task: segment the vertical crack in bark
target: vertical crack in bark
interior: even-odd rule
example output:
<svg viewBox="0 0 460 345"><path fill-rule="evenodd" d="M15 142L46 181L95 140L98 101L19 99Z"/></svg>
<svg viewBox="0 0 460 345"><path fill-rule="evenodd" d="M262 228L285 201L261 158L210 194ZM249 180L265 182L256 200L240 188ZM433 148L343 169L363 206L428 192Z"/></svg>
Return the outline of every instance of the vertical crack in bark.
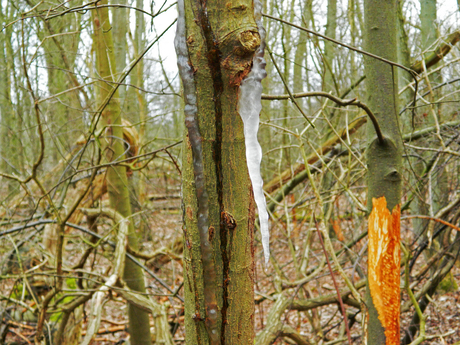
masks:
<svg viewBox="0 0 460 345"><path fill-rule="evenodd" d="M221 67L221 52L218 45L217 40L212 30L207 11L207 0L198 0L197 5L198 10L197 17L205 40L207 52L206 55L213 83L213 98L215 114L215 140L213 144L213 157L216 168L216 181L219 210L220 216L224 211L223 203L222 148L222 108L221 97L224 88ZM229 265L226 247L227 247L227 230L221 216L220 221L220 232L221 250L223 269L223 303L221 313L220 343L225 344L225 335L226 315L228 304L228 275ZM217 332L217 314L215 319L207 315L206 322L210 336L212 342L217 342L215 331ZM214 276L214 281L208 285L205 283L205 294L212 293L215 299L217 284L217 280ZM213 307L206 302L208 310Z"/></svg>
<svg viewBox="0 0 460 345"><path fill-rule="evenodd" d="M369 235L368 274L370 293L374 305L378 313L378 318L385 330L386 345L395 345L399 344L400 338L400 327L399 323L400 317L400 247L399 241L400 237L400 204L396 205L391 213L388 209L386 198L383 196L377 199L372 199L373 207L369 219Z"/></svg>

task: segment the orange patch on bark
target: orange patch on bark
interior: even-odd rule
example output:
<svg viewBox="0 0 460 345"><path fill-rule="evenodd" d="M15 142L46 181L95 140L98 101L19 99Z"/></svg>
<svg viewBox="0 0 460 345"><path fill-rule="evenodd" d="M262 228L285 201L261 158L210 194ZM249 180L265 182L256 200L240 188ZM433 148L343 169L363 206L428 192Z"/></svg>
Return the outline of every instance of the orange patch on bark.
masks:
<svg viewBox="0 0 460 345"><path fill-rule="evenodd" d="M334 231L337 236L337 239L342 242L346 240L345 239L340 225L340 220L338 219L335 219L331 220L331 223Z"/></svg>
<svg viewBox="0 0 460 345"><path fill-rule="evenodd" d="M400 345L400 203L390 212L387 207L386 197L381 197L377 199L373 198L373 207L369 219L369 230L368 234L369 238L368 253L368 274L370 293L380 321L385 330L386 341L386 345Z"/></svg>

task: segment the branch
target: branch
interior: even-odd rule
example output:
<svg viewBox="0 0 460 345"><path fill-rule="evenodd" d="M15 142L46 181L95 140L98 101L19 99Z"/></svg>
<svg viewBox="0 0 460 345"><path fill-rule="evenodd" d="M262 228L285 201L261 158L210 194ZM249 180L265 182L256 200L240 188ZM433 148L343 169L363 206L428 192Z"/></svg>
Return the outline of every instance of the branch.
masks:
<svg viewBox="0 0 460 345"><path fill-rule="evenodd" d="M313 216L315 224L322 248L327 261L328 266L334 286L336 290L340 306L344 319L346 330L349 345L353 344L352 343L346 312L344 304L340 294L340 291L336 282L335 278L326 249L324 243L319 226L314 214L313 215Z"/></svg>
<svg viewBox="0 0 460 345"><path fill-rule="evenodd" d="M445 42L440 45L437 49L429 54L422 60L417 61L411 65L411 70L418 74L424 70L424 64L428 70L428 68L434 65L444 58L450 51L454 45L460 41L460 31L455 31L448 36Z"/></svg>
<svg viewBox="0 0 460 345"><path fill-rule="evenodd" d="M361 116L356 118L346 127L339 131L339 136L336 135L322 144L322 145L315 150L317 152L324 155L333 149L336 144L342 139L346 139L348 134L349 135L354 133L366 122L367 118ZM271 181L266 184L264 189L267 193L271 193L278 189L283 184L301 172L305 170L305 166L302 162L294 166L293 171L290 169L285 170L281 175L276 177ZM308 164L312 164L319 160L318 155L314 152L307 156Z"/></svg>
<svg viewBox="0 0 460 345"><path fill-rule="evenodd" d="M281 335L294 341L296 344L301 345L312 345L312 343L310 342L298 333L295 329L288 325L284 325L281 332Z"/></svg>
<svg viewBox="0 0 460 345"><path fill-rule="evenodd" d="M315 127L313 124L308 118L300 106L296 101L288 85L284 79L280 70L274 58L270 49L267 44L266 48L277 71L289 95L287 95L286 99L290 99L294 103L296 107L307 121L314 129Z"/></svg>
<svg viewBox="0 0 460 345"><path fill-rule="evenodd" d="M415 71L402 65L373 54L355 47L346 44L337 40L324 35L315 31L297 25L276 17L263 13L263 16L283 23L289 25L298 29L322 38L329 41L353 51L357 52L370 57L402 69L406 71L412 75L415 80L418 74Z"/></svg>
<svg viewBox="0 0 460 345"><path fill-rule="evenodd" d="M381 144L385 143L384 142L384 137L382 133L377 119L368 106L355 98L353 99L341 99L331 94L324 92L319 91L317 92L306 92L294 94L284 95L269 95L263 94L261 99L272 100L276 100L287 99L292 98L315 97L315 96L328 98L336 103L341 106L345 106L352 105L356 106L364 110L371 120L373 124L378 138ZM289 88L286 88L288 91L289 92Z"/></svg>
<svg viewBox="0 0 460 345"><path fill-rule="evenodd" d="M103 209L99 212L111 218L120 225L117 234L117 241L114 258L114 269L113 274L109 277L104 285L100 287L98 291L92 296L91 310L87 327L87 333L82 341L82 345L88 345L92 340L99 329L101 321L103 303L106 297L106 293L116 284L123 272L125 261L126 247L128 243L129 221L128 219L123 217L115 211L110 209Z"/></svg>
<svg viewBox="0 0 460 345"><path fill-rule="evenodd" d="M435 217L426 216L422 215L411 215L407 216L401 217L401 220L406 219L410 219L415 218L431 220L437 222L441 223L456 230L456 231L460 231L460 228L451 223Z"/></svg>

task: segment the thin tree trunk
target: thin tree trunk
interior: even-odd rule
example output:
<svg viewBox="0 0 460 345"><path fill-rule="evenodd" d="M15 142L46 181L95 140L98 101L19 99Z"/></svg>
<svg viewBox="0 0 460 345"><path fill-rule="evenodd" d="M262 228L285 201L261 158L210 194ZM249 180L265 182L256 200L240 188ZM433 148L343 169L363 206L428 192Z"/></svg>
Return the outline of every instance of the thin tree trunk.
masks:
<svg viewBox="0 0 460 345"><path fill-rule="evenodd" d="M369 99L367 104L377 118L385 138L384 142L380 142L376 136L374 127L368 122L368 208L370 213L369 220L368 277L368 285L366 300L368 312L366 339L368 345L399 345L400 301L400 210L402 163L402 143L399 133L399 126L397 112L397 72L391 65L366 57L364 59L367 91ZM364 5L365 23L364 38L365 50L392 61L397 61L397 50L396 46L397 36L397 1L365 0Z"/></svg>
<svg viewBox="0 0 460 345"><path fill-rule="evenodd" d="M111 27L108 14L108 8L99 8L93 12L94 37L96 54L96 62L98 73L104 80L99 82L98 103L102 104L114 87L112 83L116 74L115 59ZM106 145L104 149L108 161L123 159L124 151L120 107L117 101L118 95L116 91L114 96L102 112L100 124L106 134L102 141ZM110 206L128 220L131 215L131 209L126 171L124 166L117 165L107 169L107 184ZM128 305L129 328L131 344L138 345L151 344L149 317L148 313L132 305ZM140 292L145 292L145 284L142 269L128 259L125 264L123 279L131 289ZM129 225L129 231L128 242L131 248L138 250L138 243L132 220ZM102 0L100 4L106 4L107 0Z"/></svg>
<svg viewBox="0 0 460 345"><path fill-rule="evenodd" d="M404 0L398 0L398 62L404 66L409 67L411 66L411 58L410 51L408 43L408 37L404 27L405 19L403 9ZM401 89L409 83L412 79L409 73L405 71L399 71L398 78L398 89ZM401 94L399 100L401 106L404 106L410 102L413 98L413 93L410 88ZM403 116L405 127L410 129L411 122L411 118L410 112L406 112Z"/></svg>
<svg viewBox="0 0 460 345"><path fill-rule="evenodd" d="M127 51L127 36L129 21L128 19L129 13L128 9L120 7L112 7L111 10L114 25L113 26L114 49L116 66L117 73L121 73L125 69L126 65ZM118 89L119 93L120 100L120 104L123 109L125 108L126 94L126 85L120 85ZM127 5L127 0L117 0L115 1L111 0L111 3L114 4ZM128 120L133 123L134 123L132 118L128 117Z"/></svg>
<svg viewBox="0 0 460 345"><path fill-rule="evenodd" d="M41 30L37 31L37 35L42 42L45 53L44 57L47 65L48 85L49 92L53 95L60 93L72 87L76 86L77 81L73 70L77 56L77 50L80 40L81 22L80 24L81 14L76 14L59 17L51 21L43 21L45 30ZM54 101L47 102L48 107L47 111L53 115L47 125L49 128L48 147L53 148L50 152L56 164L66 153L71 151L70 145L81 135L83 128L77 125L83 126L83 122L76 120L83 114L77 110L83 111L81 102L79 95L80 90L65 93L61 95ZM37 9L47 8L47 5L37 5L38 1L26 0L30 7L38 6ZM82 0L77 0L74 4L75 7L82 3Z"/></svg>
<svg viewBox="0 0 460 345"><path fill-rule="evenodd" d="M335 50L335 44L329 41L324 42L323 69L323 91L329 92L331 90L335 90L334 94L339 94L339 89L338 91L337 85L334 79L333 63ZM337 0L328 0L327 21L325 35L335 39L336 35L337 19Z"/></svg>
<svg viewBox="0 0 460 345"><path fill-rule="evenodd" d="M306 78L306 71L308 66L303 63L307 61L306 57L307 53L308 40L308 36L306 32L300 31L296 49L294 61L295 61L293 71L294 86L293 88L294 92L300 92L304 91L304 87ZM309 28L310 18L310 9L312 5L312 0L304 0L303 18L302 25Z"/></svg>
<svg viewBox="0 0 460 345"><path fill-rule="evenodd" d="M139 154L142 154L143 146L146 141L147 143L146 136L147 114L147 106L144 92L138 89L131 88L136 94L136 99L138 100L139 126L139 144L140 150ZM144 50L145 46L144 31L145 33L145 25L144 14L136 10L136 28L134 38L135 51L137 56ZM134 175L138 177L137 188L138 202L141 207L144 205L145 199L145 188L147 181L146 174L141 171ZM140 89L144 89L144 60L142 59L136 66L136 74L132 76L133 84L137 85ZM143 8L144 4L144 0L136 0L136 8ZM141 228L144 228L142 220L141 222Z"/></svg>
<svg viewBox="0 0 460 345"><path fill-rule="evenodd" d="M421 12L420 16L421 24L421 40L422 50L427 48L438 38L436 25L437 11L437 0L420 0Z"/></svg>
<svg viewBox="0 0 460 345"><path fill-rule="evenodd" d="M11 29L5 28L5 33L0 36L0 61L2 61L2 66L0 66L0 112L1 116L0 137L0 168L2 172L9 174L19 174L18 167L18 155L10 153L18 151L19 142L18 137L19 133L17 132L11 98L11 84L10 80L11 66L11 62L7 60L7 45L11 43ZM7 19L6 15L7 9L4 9L0 2L0 23L3 27L7 23ZM11 180L7 180L9 196L13 195L18 186L17 182ZM6 200L1 199L3 203Z"/></svg>

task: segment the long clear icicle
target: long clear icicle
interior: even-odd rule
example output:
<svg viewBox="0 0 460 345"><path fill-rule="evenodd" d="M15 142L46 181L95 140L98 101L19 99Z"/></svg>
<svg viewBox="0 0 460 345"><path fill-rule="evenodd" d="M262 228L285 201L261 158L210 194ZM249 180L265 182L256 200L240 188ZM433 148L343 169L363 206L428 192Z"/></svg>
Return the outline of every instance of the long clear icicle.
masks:
<svg viewBox="0 0 460 345"><path fill-rule="evenodd" d="M244 131L246 151L246 156L249 173L253 188L254 198L258 209L260 226L265 259L267 264L270 256L269 249L269 237L268 220L269 220L263 188L263 182L260 170L260 165L262 158L262 150L257 138L259 123L259 115L262 108L261 102L262 86L261 82L267 75L265 69L266 63L264 59L265 39L266 33L262 23L262 3L258 0L254 0L254 16L258 27L261 43L254 56L252 69L249 74L245 77L241 83L239 91L239 101L238 106L240 115L244 125Z"/></svg>

